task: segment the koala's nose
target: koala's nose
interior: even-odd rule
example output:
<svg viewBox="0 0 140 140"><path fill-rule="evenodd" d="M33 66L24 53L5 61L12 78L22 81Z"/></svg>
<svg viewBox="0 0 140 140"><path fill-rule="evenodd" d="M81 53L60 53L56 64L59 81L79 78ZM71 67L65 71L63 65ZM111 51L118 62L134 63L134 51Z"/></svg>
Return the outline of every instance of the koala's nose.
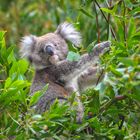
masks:
<svg viewBox="0 0 140 140"><path fill-rule="evenodd" d="M45 52L52 56L54 53L53 48L49 45L48 44L45 48Z"/></svg>

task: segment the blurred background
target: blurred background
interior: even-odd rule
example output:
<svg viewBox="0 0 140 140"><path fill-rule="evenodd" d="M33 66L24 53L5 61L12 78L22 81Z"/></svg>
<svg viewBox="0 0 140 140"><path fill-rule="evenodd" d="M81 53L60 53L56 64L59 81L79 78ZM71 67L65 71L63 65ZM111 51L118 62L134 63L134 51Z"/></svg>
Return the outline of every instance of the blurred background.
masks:
<svg viewBox="0 0 140 140"><path fill-rule="evenodd" d="M4 30L7 31L6 36L6 40L7 44L18 44L22 36L29 34L33 34L39 36L44 34L48 32L54 31L59 24L66 21L76 24L74 25L81 31L83 38L83 46L86 46L92 42L99 42L99 36L101 41L109 39L109 30L108 25L104 17L99 8L100 7L104 7L112 9L117 5L117 11L114 12L122 17L124 8L121 0L79 0L35 0L0 0L0 30ZM135 8L140 6L140 0L125 0L125 7L127 7L127 10L125 14L134 9ZM110 22L115 29L113 30L117 32L119 25L115 26L116 20L110 20ZM111 18L107 10L104 13L108 19ZM136 25L140 25L139 15L136 16L139 16L137 20L138 24Z"/></svg>
<svg viewBox="0 0 140 140"><path fill-rule="evenodd" d="M65 140L85 140L83 139L91 140L95 139L100 140L140 140L140 68L140 0L0 0L0 31L3 30L6 32L0 32L0 121L0 139L8 140L15 136L17 140L39 139L43 140L51 137L57 140L61 140L61 135L67 139ZM83 94L82 98L85 108L85 118L83 124L77 124L73 121L75 118L74 112L69 110L66 106L61 107L54 105L51 111L43 115L33 114L31 107L39 98L39 94L32 97L28 96L30 86L34 71L33 69L25 59L21 59L18 52L19 43L22 37L29 34L39 36L55 31L58 25L65 21L75 24L73 25L81 32L83 39L82 44L85 48L74 50L77 55L86 49L90 52L90 48L96 43L110 39L112 43L111 52L101 57L101 66L105 68L104 71L106 73L105 82L101 81L96 88ZM93 114L92 118L87 119L88 112L92 112ZM70 52L74 48L70 47ZM71 45L69 42L69 48Z"/></svg>
<svg viewBox="0 0 140 140"><path fill-rule="evenodd" d="M40 36L48 32L54 31L59 24L65 21L67 21L75 24L75 25L82 33L84 46L85 46L92 42L97 40L96 16L95 7L91 0L38 0L0 0L0 30L4 30L7 31L6 36L6 41L8 45L11 44L16 44L16 46L19 42L21 37L28 34L32 34ZM106 29L107 25L103 17L99 13L99 21L101 36L101 40L105 40L108 38L104 35L106 35L107 31ZM103 0L99 0L100 4L106 6L106 4ZM96 12L99 12L98 8Z"/></svg>

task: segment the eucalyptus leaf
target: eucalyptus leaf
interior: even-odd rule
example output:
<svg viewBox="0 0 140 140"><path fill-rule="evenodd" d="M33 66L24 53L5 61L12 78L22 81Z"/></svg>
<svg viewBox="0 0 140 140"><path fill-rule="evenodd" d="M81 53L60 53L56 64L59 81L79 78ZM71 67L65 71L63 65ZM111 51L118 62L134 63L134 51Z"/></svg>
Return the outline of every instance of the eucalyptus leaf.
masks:
<svg viewBox="0 0 140 140"><path fill-rule="evenodd" d="M76 52L69 51L67 58L69 61L78 61L80 58L80 54L78 53L74 53Z"/></svg>

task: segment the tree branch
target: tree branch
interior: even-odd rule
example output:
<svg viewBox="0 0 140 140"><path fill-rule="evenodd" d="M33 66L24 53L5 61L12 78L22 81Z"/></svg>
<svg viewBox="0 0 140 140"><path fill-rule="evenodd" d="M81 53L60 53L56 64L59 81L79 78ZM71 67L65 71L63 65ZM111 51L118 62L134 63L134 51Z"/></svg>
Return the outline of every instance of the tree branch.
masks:
<svg viewBox="0 0 140 140"><path fill-rule="evenodd" d="M109 25L109 22L105 15L101 9L101 8L97 1L95 0L96 5L97 5L101 12L104 18ZM111 32L115 40L117 40L117 39L112 27L109 28L111 28Z"/></svg>
<svg viewBox="0 0 140 140"><path fill-rule="evenodd" d="M104 73L104 70L102 70L100 75L99 76L97 80L96 85L97 86L100 80Z"/></svg>
<svg viewBox="0 0 140 140"><path fill-rule="evenodd" d="M107 39L109 39L110 24L111 16L111 15L109 12L108 17L108 21L109 25L108 23L107 36L108 34ZM110 10L112 6L112 0L109 0L109 3L108 6Z"/></svg>
<svg viewBox="0 0 140 140"><path fill-rule="evenodd" d="M117 101L120 101L125 99L126 98L128 97L124 95L116 95L114 98L109 101L101 108L100 107L99 113L102 113L106 110L114 103Z"/></svg>
<svg viewBox="0 0 140 140"><path fill-rule="evenodd" d="M121 130L122 129L125 118L123 115L120 115L119 117L121 121L119 127L118 125L118 130ZM115 140L119 139L119 135L117 133L114 139Z"/></svg>
<svg viewBox="0 0 140 140"><path fill-rule="evenodd" d="M98 36L98 43L100 43L100 31L98 19L98 15L95 3L94 2L94 6L96 15L96 23Z"/></svg>
<svg viewBox="0 0 140 140"><path fill-rule="evenodd" d="M123 0L124 11L123 16L124 20L123 18L123 24L124 32L124 36L125 46L126 44L126 29L125 16L126 12L125 1Z"/></svg>

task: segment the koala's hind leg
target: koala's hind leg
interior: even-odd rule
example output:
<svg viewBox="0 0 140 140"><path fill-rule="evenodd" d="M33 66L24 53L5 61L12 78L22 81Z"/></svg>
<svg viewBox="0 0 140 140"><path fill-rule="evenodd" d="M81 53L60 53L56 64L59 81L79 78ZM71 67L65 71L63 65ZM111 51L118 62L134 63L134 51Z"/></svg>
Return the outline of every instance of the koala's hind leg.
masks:
<svg viewBox="0 0 140 140"><path fill-rule="evenodd" d="M77 78L75 81L73 80L66 85L65 88L68 92L70 96L72 93L75 93L75 101L77 102L76 111L76 122L78 123L82 123L82 121L84 114L84 108L80 98L81 96L79 90L79 88L77 84Z"/></svg>
<svg viewBox="0 0 140 140"><path fill-rule="evenodd" d="M77 104L78 102L77 106L77 110L75 111L77 111L76 122L78 123L82 123L82 121L84 114L84 108L80 98L82 96L78 95L80 96L76 95L75 99L76 97L76 100ZM78 94L77 91L76 94Z"/></svg>

